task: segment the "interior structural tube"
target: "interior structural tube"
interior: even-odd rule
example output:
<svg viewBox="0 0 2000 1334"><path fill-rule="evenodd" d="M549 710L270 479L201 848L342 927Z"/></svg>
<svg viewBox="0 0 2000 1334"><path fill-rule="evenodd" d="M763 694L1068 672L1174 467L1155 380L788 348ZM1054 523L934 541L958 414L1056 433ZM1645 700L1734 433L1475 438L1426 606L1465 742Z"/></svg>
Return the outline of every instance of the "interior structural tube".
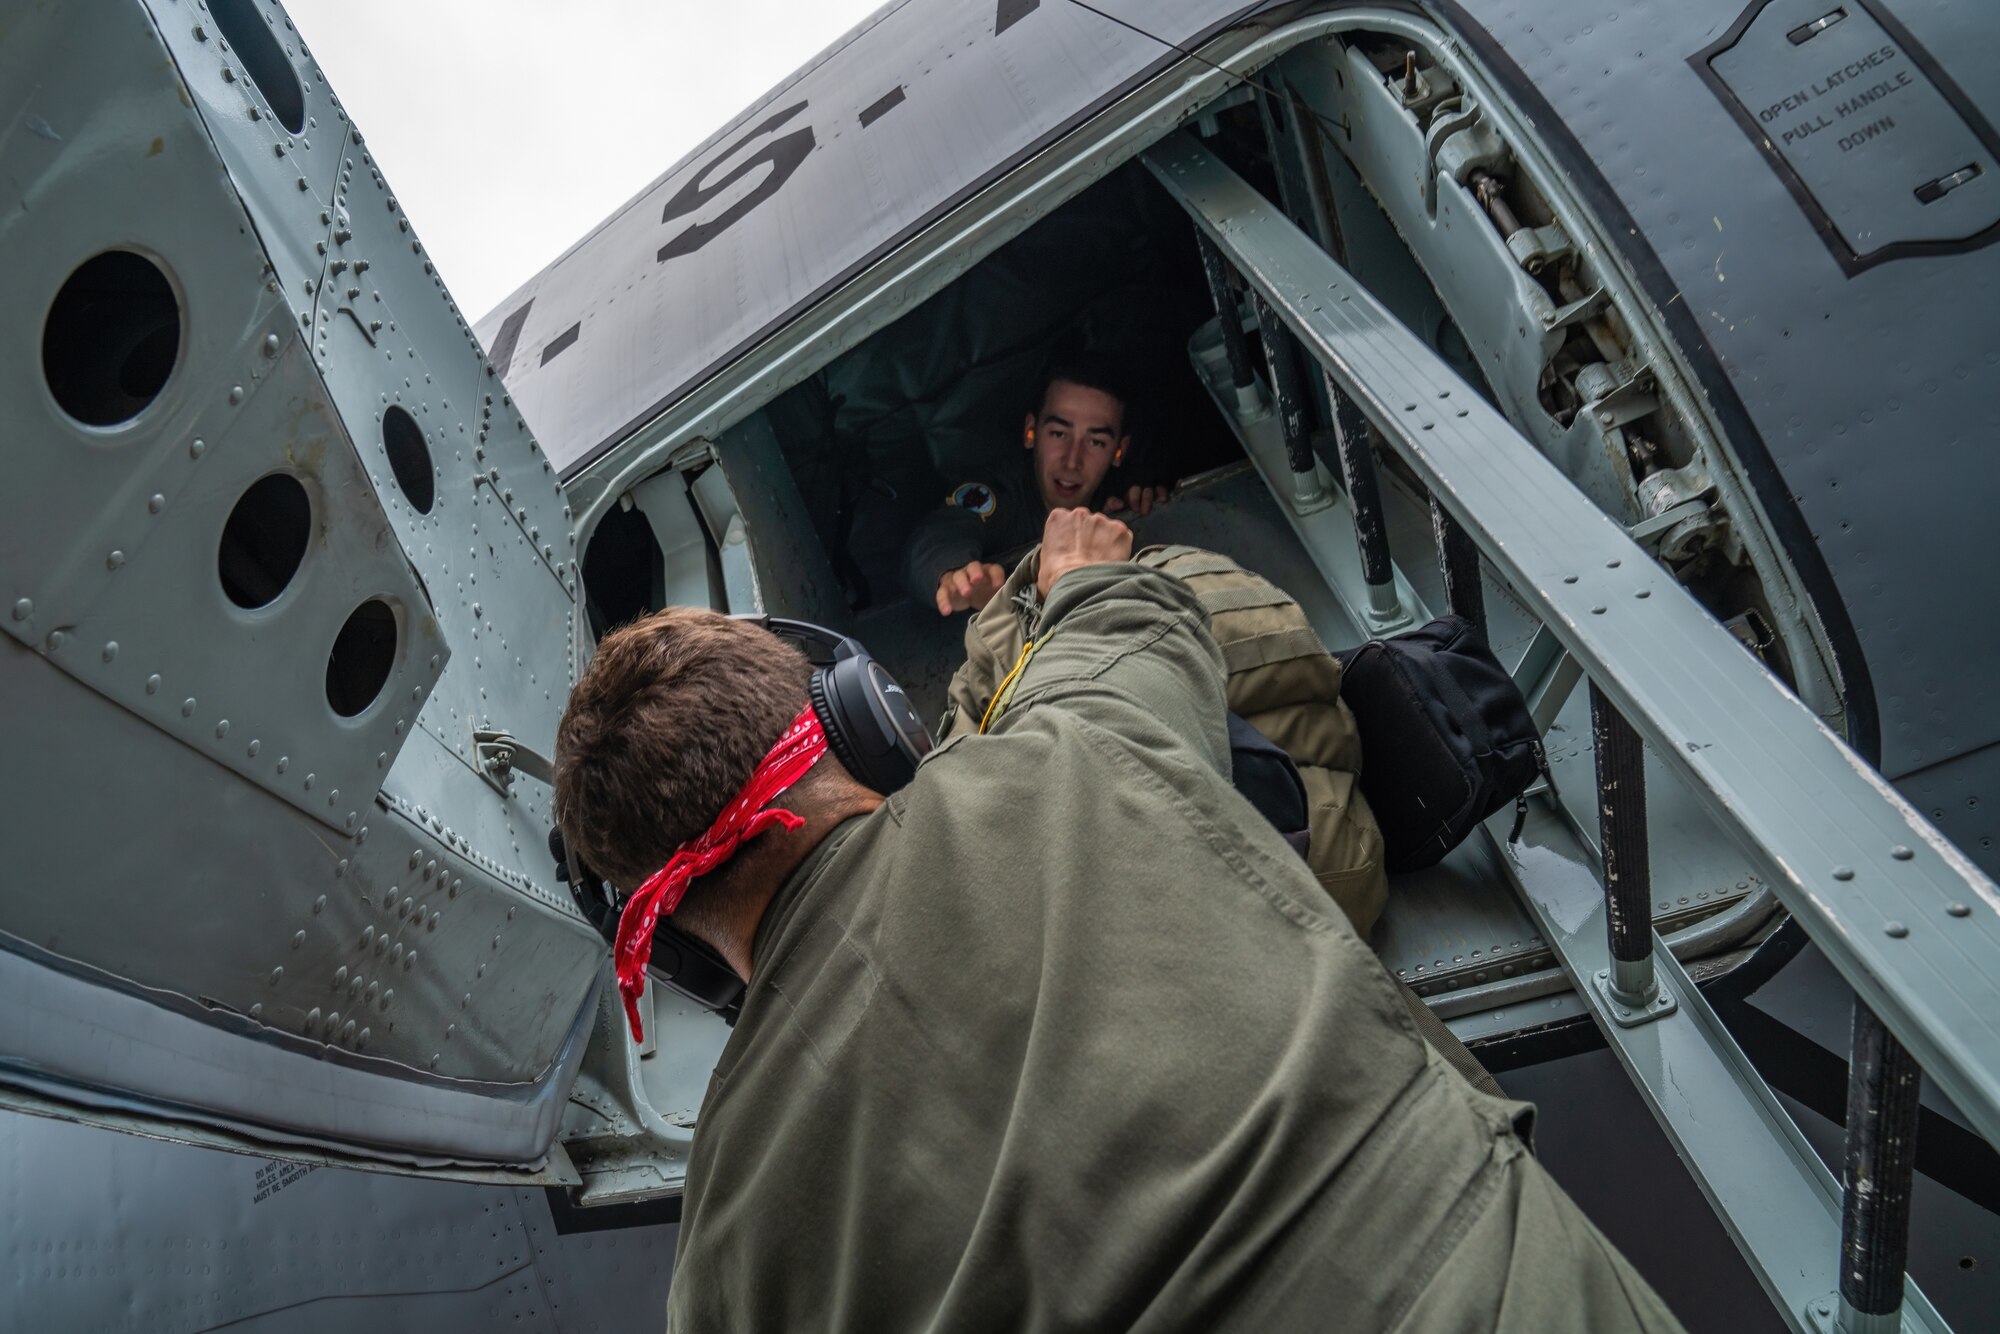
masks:
<svg viewBox="0 0 2000 1334"><path fill-rule="evenodd" d="M1355 530L1363 576L1372 612L1387 621L1400 615L1387 529L1375 458L1366 420L1358 405L1342 390L1329 374L1324 381L1333 410L1335 443Z"/></svg>
<svg viewBox="0 0 2000 1334"><path fill-rule="evenodd" d="M1651 921L1651 891L1643 742L1593 680L1590 695L1611 968L1610 989L1619 1003L1637 1008L1647 1003L1655 993Z"/></svg>
<svg viewBox="0 0 2000 1334"><path fill-rule="evenodd" d="M1240 309L1231 283L1227 262L1219 250L1207 236L1197 231L1196 238L1211 297L1214 304L1229 364L1239 412L1246 414L1260 411L1263 405L1255 380L1246 339L1243 332Z"/></svg>
<svg viewBox="0 0 2000 1334"><path fill-rule="evenodd" d="M1298 349L1294 337L1262 295L1253 291L1252 300L1265 348L1271 384L1290 469L1295 479L1309 477L1317 480L1317 467L1311 448L1306 416L1307 408Z"/></svg>
<svg viewBox="0 0 2000 1334"><path fill-rule="evenodd" d="M1839 1331L1843 1334L1895 1334L1901 1327L1921 1071L1912 1056L1859 997L1853 1010L1843 1185Z"/></svg>
<svg viewBox="0 0 2000 1334"><path fill-rule="evenodd" d="M1432 524L1450 611L1471 623L1484 638L1486 632L1479 555L1476 546L1464 528L1434 496L1429 500Z"/></svg>

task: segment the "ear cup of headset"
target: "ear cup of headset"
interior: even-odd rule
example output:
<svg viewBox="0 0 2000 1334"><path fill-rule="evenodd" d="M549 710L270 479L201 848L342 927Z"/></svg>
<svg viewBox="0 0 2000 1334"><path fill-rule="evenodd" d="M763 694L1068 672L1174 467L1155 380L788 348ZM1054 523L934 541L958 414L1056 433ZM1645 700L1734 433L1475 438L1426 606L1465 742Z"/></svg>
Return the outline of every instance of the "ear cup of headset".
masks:
<svg viewBox="0 0 2000 1334"><path fill-rule="evenodd" d="M906 693L854 638L812 623L760 615L747 618L796 647L815 667L809 679L809 697L835 756L859 782L884 795L898 789L912 779L917 764L934 743Z"/></svg>
<svg viewBox="0 0 2000 1334"><path fill-rule="evenodd" d="M883 794L894 792L912 779L918 761L932 748L932 739L907 696L885 669L864 653L857 653L814 671L809 682L809 695L836 758L862 784Z"/></svg>

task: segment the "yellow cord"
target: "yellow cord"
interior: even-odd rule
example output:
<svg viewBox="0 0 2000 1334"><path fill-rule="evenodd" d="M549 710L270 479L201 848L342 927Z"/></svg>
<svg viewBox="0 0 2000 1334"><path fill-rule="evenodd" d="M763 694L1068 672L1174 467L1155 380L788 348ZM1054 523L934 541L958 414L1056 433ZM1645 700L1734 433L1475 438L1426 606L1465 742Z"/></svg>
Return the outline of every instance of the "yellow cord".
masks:
<svg viewBox="0 0 2000 1334"><path fill-rule="evenodd" d="M1003 709L1003 701L1008 700L1012 688L1038 646L1037 640L1029 640L1025 645L1016 663L1004 678L982 716L978 730L979 734L986 734L990 724Z"/></svg>

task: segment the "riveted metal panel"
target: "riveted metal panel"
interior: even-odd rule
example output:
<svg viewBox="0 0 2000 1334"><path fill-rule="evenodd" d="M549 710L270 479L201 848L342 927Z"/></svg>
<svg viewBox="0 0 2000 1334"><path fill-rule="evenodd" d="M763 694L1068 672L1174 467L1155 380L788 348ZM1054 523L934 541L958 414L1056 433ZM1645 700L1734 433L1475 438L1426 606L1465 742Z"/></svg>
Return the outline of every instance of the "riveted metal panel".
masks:
<svg viewBox="0 0 2000 1334"><path fill-rule="evenodd" d="M0 499L9 614L0 626L85 683L342 832L352 831L378 776L376 755L394 751L413 711L394 702L425 691L448 655L422 584L390 540L385 521L306 358L241 209L212 172L200 125L182 103L138 12L124 13L121 43L72 23L16 33L6 50L24 65L7 78L11 87L42 78L36 114L84 148L17 134L0 151L25 207L7 208L0 241L16 259L0 276L0 299L17 312L47 312L74 269L104 250L131 248L149 256L173 285L181 313L180 355L159 396L134 418L109 428L83 425L58 406L44 379L41 318L17 318L0 326L0 392L13 432ZM296 476L312 501L311 535L304 561L276 601L250 612L231 604L216 569L224 524L250 484L275 471ZM394 662L377 702L350 720L335 716L323 685L333 644L349 614L376 597L393 609L399 639ZM97 78L118 79L129 91L118 103L96 96ZM146 210L105 207L112 191L149 200ZM90 69L91 79L50 79L61 68ZM124 153L89 153L96 143L124 145Z"/></svg>
<svg viewBox="0 0 2000 1334"><path fill-rule="evenodd" d="M521 897L491 860L371 803L366 821L351 840L332 838L309 817L150 728L11 641L0 641L0 691L10 704L0 743L10 755L37 756L33 771L15 768L0 783L18 883L50 890L7 895L0 916L0 945L42 952L141 989L150 997L269 1044L380 1060L391 1078L430 1073L507 1087L510 1098L552 1078L599 964L597 938L567 914ZM48 1069L57 1056L81 1083L149 1098L165 1089L109 1039L71 1045L16 1011L0 1029L0 1080ZM281 1118L240 1081L215 1079L201 1096L175 1089L173 1119L206 1119L320 1134L335 1143L358 1128L343 1119ZM459 1147L470 1158L493 1158L500 1148L469 1135ZM546 1137L507 1149L531 1158L546 1148ZM416 1079L407 1097L421 1103L424 1079ZM385 1090L373 1096L385 1110L395 1102Z"/></svg>
<svg viewBox="0 0 2000 1334"><path fill-rule="evenodd" d="M22 317L0 324L0 405L15 433L0 506L5 752L38 760L9 770L0 793L19 874L61 893L9 895L0 911L4 948L63 982L72 1003L42 1023L18 1006L0 1041L0 1081L117 1124L198 1125L294 1145L324 1145L403 1164L537 1162L550 1151L604 949L547 874L547 788L488 778L470 742L473 726L500 726L546 754L572 675L574 572L567 512L551 469L508 401L353 129L276 4L254 6L302 83L303 113L294 133L273 118L269 65L243 59L203 4L49 6L20 16L0 53L0 84L32 91L16 132L0 135L0 241L16 261L0 274L0 293ZM75 265L112 247L135 250L167 275L179 309L178 355L159 397L129 421L102 428L74 422L42 379L42 315ZM303 559L273 601L247 610L224 584L222 535L240 496L274 471L297 479L310 511ZM398 641L385 683L355 717L339 717L328 689L328 655L350 611L372 597L393 608ZM287 1087L285 1060L323 1064L331 1085ZM407 412L416 442L393 459L384 421Z"/></svg>
<svg viewBox="0 0 2000 1334"><path fill-rule="evenodd" d="M309 327L328 244L341 221L333 213L334 184L345 145L346 116L281 5L253 0L254 19L267 25L298 85L303 118L297 132L290 131L272 111L273 91L258 83L259 67L231 45L230 34L201 0L171 0L148 7L184 87L247 209L257 221L255 238L264 248L302 329Z"/></svg>
<svg viewBox="0 0 2000 1334"><path fill-rule="evenodd" d="M1898 788L1959 847L1982 866L2000 865L2000 798L2000 746L1994 744L1898 779Z"/></svg>
<svg viewBox="0 0 2000 1334"><path fill-rule="evenodd" d="M31 1116L0 1119L0 1146L6 1161L11 1281L0 1292L0 1324L11 1330L145 1331L370 1329L377 1330L493 1328L517 1313L547 1325L547 1306L521 1303L508 1289L534 1277L522 1194L510 1188L405 1179L158 1143Z"/></svg>
<svg viewBox="0 0 2000 1334"><path fill-rule="evenodd" d="M544 757L553 753L555 723L574 677L571 646L577 581L571 518L550 464L476 344L359 131L334 104L322 138L339 145L325 199L333 224L315 282L312 353L409 561L422 574L455 655L413 722L458 763L440 768L431 756L398 757L383 784L430 832L481 857L468 882L492 876L551 912L571 917L571 901L551 883L546 844L550 818L547 787L517 772L507 788L485 782L471 735L475 728L504 729ZM426 511L400 484L388 451L388 418L402 412L421 434L435 497ZM257 144L228 136L220 147L250 199L280 173L266 163ZM588 979L573 959L565 969L574 996ZM494 1039L506 1047L503 1024Z"/></svg>
<svg viewBox="0 0 2000 1334"><path fill-rule="evenodd" d="M164 1143L28 1115L0 1118L0 1191L7 1203L9 1282L0 1288L0 1329L163 1333L217 1329L275 1334L345 1334L358 1328L385 1334L520 1328L604 1334L657 1324L668 1290L676 1231L672 1222L639 1224L587 1212L557 1221L542 1189L405 1178Z"/></svg>
<svg viewBox="0 0 2000 1334"><path fill-rule="evenodd" d="M547 1207L524 1190L516 1192L545 1299L557 1326L569 1334L613 1334L656 1319L664 1309L678 1232L677 1222L615 1227L560 1233ZM593 1221L587 1211L582 1215L586 1226Z"/></svg>
<svg viewBox="0 0 2000 1334"><path fill-rule="evenodd" d="M572 1019L594 979L599 945L549 874L547 787L516 772L510 784L488 782L471 739L474 727L503 728L543 755L552 754L555 722L571 681L575 577L570 517L550 466L487 362L356 127L301 43L295 49L307 97L306 133L292 138L231 100L242 84L222 76L228 53L163 23L222 159L263 234L320 238L271 248L284 291L298 293L313 360L406 560L425 582L445 636L457 651L432 691L400 699L414 744L390 755L376 814L381 830L400 829L398 854L354 867L355 892L373 916L321 970L329 987L388 989L400 969L398 1058L457 1077L536 1078L546 1069L556 1032ZM402 412L419 433L432 495L411 494L389 455L389 417ZM291 50L290 24L276 4L263 9ZM405 837L414 866L400 861Z"/></svg>

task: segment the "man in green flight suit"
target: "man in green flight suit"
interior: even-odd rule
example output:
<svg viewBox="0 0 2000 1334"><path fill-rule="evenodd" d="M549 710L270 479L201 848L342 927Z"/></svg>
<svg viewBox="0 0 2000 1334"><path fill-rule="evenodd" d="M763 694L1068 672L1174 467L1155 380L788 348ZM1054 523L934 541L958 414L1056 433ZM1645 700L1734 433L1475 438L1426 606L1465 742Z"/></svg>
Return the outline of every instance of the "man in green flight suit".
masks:
<svg viewBox="0 0 2000 1334"><path fill-rule="evenodd" d="M954 737L886 801L825 755L778 802L794 815L689 886L674 920L715 947L749 985L698 1117L668 1312L670 1330L1178 1330L1653 1331L1679 1328L1659 1300L1539 1167L1524 1140L1529 1108L1475 1092L1420 1042L1390 980L1293 851L1229 783L1223 664L1198 600L1172 575L1130 562L1130 530L1100 514L1064 509L1050 515L1042 546L1040 645L989 731ZM725 808L798 725L808 670L794 652L760 628L678 608L609 635L573 696L558 737L557 814L571 847L625 892L731 819Z"/></svg>

